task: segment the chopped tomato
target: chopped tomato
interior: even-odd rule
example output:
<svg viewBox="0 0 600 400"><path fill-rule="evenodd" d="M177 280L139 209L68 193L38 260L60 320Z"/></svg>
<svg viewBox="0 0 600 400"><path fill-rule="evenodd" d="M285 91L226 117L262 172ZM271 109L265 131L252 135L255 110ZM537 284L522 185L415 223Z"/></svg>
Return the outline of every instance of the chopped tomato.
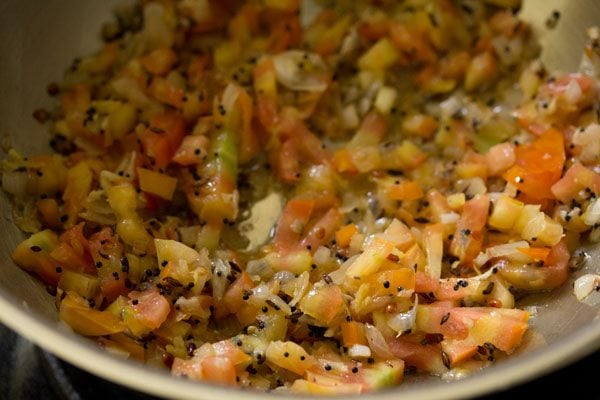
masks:
<svg viewBox="0 0 600 400"><path fill-rule="evenodd" d="M113 233L111 228L105 226L101 231L94 234L89 238L90 253L96 266L102 293L111 302L120 295L124 294L128 291L125 285L125 279L120 277L122 273L122 267L121 263L122 253L122 246Z"/></svg>
<svg viewBox="0 0 600 400"><path fill-rule="evenodd" d="M500 275L517 288L533 291L547 290L559 287L568 279L568 264L570 255L564 238L559 243L551 248L546 258L542 267L530 264L517 264L511 263L499 269Z"/></svg>
<svg viewBox="0 0 600 400"><path fill-rule="evenodd" d="M91 309L87 301L80 296L72 292L68 292L65 298L61 301L59 309L59 318L67 323L77 332L86 336L99 336L113 334L125 331L125 326L120 319L116 317L108 311L100 311Z"/></svg>
<svg viewBox="0 0 600 400"><path fill-rule="evenodd" d="M358 233L358 229L355 224L349 224L344 226L337 231L335 235L335 239L338 246L344 248L349 246L353 236Z"/></svg>
<svg viewBox="0 0 600 400"><path fill-rule="evenodd" d="M415 274L415 291L419 293L434 293L439 287L439 279L433 278L427 274L418 270Z"/></svg>
<svg viewBox="0 0 600 400"><path fill-rule="evenodd" d="M158 76L153 79L149 89L150 92L154 98L161 102L176 108L180 110L183 106L185 93L183 89L175 85L164 78Z"/></svg>
<svg viewBox="0 0 600 400"><path fill-rule="evenodd" d="M59 239L60 243L51 253L52 257L58 261L64 266L74 271L84 271L95 274L96 270L93 266L89 243L83 234L83 228L85 224L83 222L72 227L63 233Z"/></svg>
<svg viewBox="0 0 600 400"><path fill-rule="evenodd" d="M401 60L402 64L407 65L434 61L436 58L434 50L424 34L420 33L414 28L402 23L396 23L391 25L389 30L391 39L395 46L400 50L402 55Z"/></svg>
<svg viewBox="0 0 600 400"><path fill-rule="evenodd" d="M154 288L141 292L133 291L129 293L130 302L129 302L135 313L135 316L138 322L150 329L155 329L161 326L162 323L166 321L167 317L171 310L171 306L168 300L158 292L158 289Z"/></svg>
<svg viewBox="0 0 600 400"><path fill-rule="evenodd" d="M268 48L270 52L275 53L287 50L287 49L292 48L299 43L302 29L300 25L299 16L295 14L293 15L284 15L271 27Z"/></svg>
<svg viewBox="0 0 600 400"><path fill-rule="evenodd" d="M67 174L67 184L63 194L64 207L68 217L67 227L71 226L76 222L78 215L82 210L84 205L84 202L92 187L93 176L92 171L86 162L83 161L70 168Z"/></svg>
<svg viewBox="0 0 600 400"><path fill-rule="evenodd" d="M207 137L198 135L191 135L189 136L185 136L181 144L176 151L173 157L173 162L185 166L195 165L200 163L208 154L209 141Z"/></svg>
<svg viewBox="0 0 600 400"><path fill-rule="evenodd" d="M516 160L516 157L514 145L507 143L500 143L490 148L485 155L488 171L491 176L497 176L512 167Z"/></svg>
<svg viewBox="0 0 600 400"><path fill-rule="evenodd" d="M56 286L60 278L60 274L57 270L56 266L56 262L49 254L60 244L55 233L50 230L45 230L34 234L22 242L16 247L11 256L14 262L22 268L36 274L45 282Z"/></svg>
<svg viewBox="0 0 600 400"><path fill-rule="evenodd" d="M576 197L579 191L588 188L597 195L600 194L600 175L577 162L568 169L562 178L552 185L551 190L552 194L559 200L566 204Z"/></svg>
<svg viewBox="0 0 600 400"><path fill-rule="evenodd" d="M157 168L165 168L171 161L173 156L183 140L185 133L185 125L181 116L173 113L155 114L150 120L150 126L142 133L140 138L146 155L150 158L152 165Z"/></svg>
<svg viewBox="0 0 600 400"><path fill-rule="evenodd" d="M343 222L344 218L343 214L336 208L331 208L310 228L301 242L299 246L309 249L314 253L318 247L327 243L332 239L335 234L336 230L340 227Z"/></svg>
<svg viewBox="0 0 600 400"><path fill-rule="evenodd" d="M554 129L551 129L529 144L518 146L515 151L516 155L516 163L503 176L507 181L515 186L531 199L541 200L555 198L550 188L560 179L565 161L564 141L564 137L562 133Z"/></svg>
<svg viewBox="0 0 600 400"><path fill-rule="evenodd" d="M156 75L162 75L166 74L170 70L177 60L177 54L171 48L163 47L154 50L146 55L141 59L141 63L144 68L149 72Z"/></svg>
<svg viewBox="0 0 600 400"><path fill-rule="evenodd" d="M477 347L489 343L503 351L511 351L519 344L527 328L528 313L522 310L481 307L449 307L444 304L419 305L417 316L417 326L419 330L428 333L438 333L443 334L445 339L442 346L452 364L463 361L476 353Z"/></svg>
<svg viewBox="0 0 600 400"><path fill-rule="evenodd" d="M214 343L212 346L215 355L219 357L227 358L235 366L242 364L246 364L252 360L252 357L245 353L236 345L230 340L224 340Z"/></svg>
<svg viewBox="0 0 600 400"><path fill-rule="evenodd" d="M404 180L390 186L388 190L388 196L393 200L407 201L416 200L422 198L424 194L421 188L417 182Z"/></svg>
<svg viewBox="0 0 600 400"><path fill-rule="evenodd" d="M478 195L465 203L461 216L456 225L456 230L450 246L450 252L462 261L471 261L479 252L482 244L483 232L488 216L490 201L488 195Z"/></svg>
<svg viewBox="0 0 600 400"><path fill-rule="evenodd" d="M236 281L233 282L227 289L220 304L216 311L217 311L216 316L222 316L228 314L236 314L244 305L243 296L245 291L252 289L255 285L250 276L246 272L242 272Z"/></svg>
<svg viewBox="0 0 600 400"><path fill-rule="evenodd" d="M276 164L279 178L286 183L292 183L298 181L300 176L300 166L299 159L298 142L296 138L289 138L282 143L278 151Z"/></svg>
<svg viewBox="0 0 600 400"><path fill-rule="evenodd" d="M296 245L299 241L302 233L306 226L312 213L315 204L314 200L308 199L297 199L289 200L284 208L277 224L275 235L273 241L276 247L289 248Z"/></svg>
<svg viewBox="0 0 600 400"><path fill-rule="evenodd" d="M306 314L327 325L332 323L342 314L345 303L342 291L339 286L333 285L325 285L318 287L313 287L304 297L299 304L299 308Z"/></svg>
<svg viewBox="0 0 600 400"><path fill-rule="evenodd" d="M200 362L202 369L202 377L206 380L217 383L228 385L236 385L236 373L235 368L231 360L225 357L216 356L214 357L207 357Z"/></svg>
<svg viewBox="0 0 600 400"><path fill-rule="evenodd" d="M355 344L366 345L368 344L363 323L354 321L346 321L341 323L341 332L343 340L345 346L349 347Z"/></svg>
<svg viewBox="0 0 600 400"><path fill-rule="evenodd" d="M437 374L441 374L448 370L444 365L439 347L431 344L421 344L418 338L411 338L402 336L388 340L388 345L392 353L397 357L403 360L407 366L411 366L415 367L419 370Z"/></svg>

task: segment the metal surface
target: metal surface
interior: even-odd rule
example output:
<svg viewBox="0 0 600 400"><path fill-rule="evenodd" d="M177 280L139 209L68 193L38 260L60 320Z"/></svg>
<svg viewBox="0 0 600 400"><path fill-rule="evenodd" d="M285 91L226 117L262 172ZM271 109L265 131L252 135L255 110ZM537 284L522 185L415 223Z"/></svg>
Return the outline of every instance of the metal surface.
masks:
<svg viewBox="0 0 600 400"><path fill-rule="evenodd" d="M0 4L0 52L4 61L0 65L0 137L8 137L14 147L32 153L46 150L47 134L44 128L36 124L31 117L32 110L50 104L44 90L47 84L60 78L62 72L73 58L94 49L101 21L108 19L111 7L118 1L49 0L41 2L36 0L3 0ZM56 312L52 299L37 281L10 262L10 252L23 237L11 220L10 205L5 196L0 196L0 233L3 240L0 247L0 320L27 338L79 367L110 380L153 394L173 398L215 399L266 399L277 395L233 390L208 384L177 380L166 373L115 357L102 351L90 341L73 334L57 323ZM437 379L416 380L395 389L362 396L371 399L435 399L464 398L508 387L560 367L600 347L600 323L597 319L598 310L576 301L568 284L552 295L541 295L529 300L541 305L522 349L508 360L464 380L450 383L442 382ZM545 50L543 58L549 69L574 69L578 65L586 27L600 21L600 2L592 0L525 0L524 15L538 28ZM553 31L545 31L544 21L554 9L561 11L560 21ZM592 259L581 273L600 270L600 251L591 249Z"/></svg>

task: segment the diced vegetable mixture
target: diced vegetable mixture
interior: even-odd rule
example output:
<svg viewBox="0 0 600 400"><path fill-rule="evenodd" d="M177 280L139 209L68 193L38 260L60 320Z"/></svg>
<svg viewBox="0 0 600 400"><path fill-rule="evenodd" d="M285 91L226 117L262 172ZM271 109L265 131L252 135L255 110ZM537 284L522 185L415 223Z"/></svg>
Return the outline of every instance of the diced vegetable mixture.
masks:
<svg viewBox="0 0 600 400"><path fill-rule="evenodd" d="M75 59L61 82L49 85L48 93L57 98L56 109L35 111L36 118L50 127L52 154L25 156L13 148L2 163L2 187L14 200L13 222L29 236L13 251L13 262L41 279L56 298L59 319L113 353L167 368L180 377L242 387L316 394L358 393L400 384L407 373L427 373L444 377L462 376L485 367L517 349L527 330L530 314L518 307L518 300L529 293L554 289L564 284L583 256L576 251L583 240L600 241L600 134L597 71L600 51L598 31L592 29L581 72L555 74L544 69L530 27L518 17L519 0L440 0L305 2L298 0L144 0L115 10L115 19L102 27L103 47L93 55Z"/></svg>

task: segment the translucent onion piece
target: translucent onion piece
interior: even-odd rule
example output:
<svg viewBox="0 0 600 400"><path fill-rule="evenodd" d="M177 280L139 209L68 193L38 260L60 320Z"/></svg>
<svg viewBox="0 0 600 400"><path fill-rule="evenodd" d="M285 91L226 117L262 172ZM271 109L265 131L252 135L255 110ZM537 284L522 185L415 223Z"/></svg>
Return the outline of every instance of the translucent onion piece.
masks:
<svg viewBox="0 0 600 400"><path fill-rule="evenodd" d="M408 311L395 314L387 322L388 326L398 333L398 337L404 332L409 330L413 330L416 322L417 311L418 303L418 297L415 297L415 302L413 306Z"/></svg>
<svg viewBox="0 0 600 400"><path fill-rule="evenodd" d="M594 292L600 283L600 275L592 274L586 274L576 279L574 283L574 293L578 300L582 301L587 298L590 294Z"/></svg>
<svg viewBox="0 0 600 400"><path fill-rule="evenodd" d="M366 358L371 357L371 349L367 346L358 344L354 344L348 348L348 355L352 358Z"/></svg>
<svg viewBox="0 0 600 400"><path fill-rule="evenodd" d="M223 297L228 282L227 277L231 272L231 268L228 262L218 258L213 260L214 269L211 281L213 292L213 296L217 304Z"/></svg>
<svg viewBox="0 0 600 400"><path fill-rule="evenodd" d="M306 270L297 279L296 288L295 288L293 297L289 303L290 306L294 306L299 303L306 293L310 285L309 274Z"/></svg>
<svg viewBox="0 0 600 400"><path fill-rule="evenodd" d="M319 55L298 50L290 50L273 56L275 70L278 81L283 85L292 90L303 91L313 91L322 92L327 88L328 82L325 73L327 67Z"/></svg>
<svg viewBox="0 0 600 400"><path fill-rule="evenodd" d="M366 330L366 335L369 345L373 353L377 356L384 359L391 359L395 358L391 352L387 343L383 335L376 327L372 325L367 323L365 326Z"/></svg>
<svg viewBox="0 0 600 400"><path fill-rule="evenodd" d="M600 201L597 199L590 203L586 211L585 216L585 224L591 226L593 226L599 222L600 222Z"/></svg>

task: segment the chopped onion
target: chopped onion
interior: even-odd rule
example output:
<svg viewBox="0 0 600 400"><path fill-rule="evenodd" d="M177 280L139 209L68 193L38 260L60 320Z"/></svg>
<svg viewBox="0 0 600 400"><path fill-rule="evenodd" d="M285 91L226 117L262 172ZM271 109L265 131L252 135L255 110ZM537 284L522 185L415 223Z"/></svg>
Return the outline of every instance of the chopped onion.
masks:
<svg viewBox="0 0 600 400"><path fill-rule="evenodd" d="M299 303L306 293L310 285L309 274L306 270L297 279L296 286L294 290L294 294L293 297L289 303L290 306L294 306Z"/></svg>
<svg viewBox="0 0 600 400"><path fill-rule="evenodd" d="M355 261L358 258L359 254L355 254L357 255L352 256L341 265L340 268L330 273L329 272L330 279L331 278L333 283L337 285L341 285L344 282L345 278L345 273L346 271Z"/></svg>
<svg viewBox="0 0 600 400"><path fill-rule="evenodd" d="M146 50L150 50L163 47L171 47L175 39L174 31L166 24L166 14L164 6L158 3L153 2L147 4L144 8L143 14L144 28L142 32L146 49Z"/></svg>
<svg viewBox="0 0 600 400"><path fill-rule="evenodd" d="M177 232L179 233L179 237L183 243L190 247L193 247L197 240L198 235L201 230L201 225L192 225L190 226L184 226L177 228Z"/></svg>
<svg viewBox="0 0 600 400"><path fill-rule="evenodd" d="M593 123L588 126L584 129L577 129L573 136L572 142L576 145L581 146L581 151L579 155L580 161L584 163L594 163L600 155L600 125Z"/></svg>
<svg viewBox="0 0 600 400"><path fill-rule="evenodd" d="M239 98L241 89L237 85L229 83L226 87L223 92L221 100L221 105L222 105L226 115L229 115L232 111L234 109L235 105Z"/></svg>
<svg viewBox="0 0 600 400"><path fill-rule="evenodd" d="M387 343L384 337L380 331L374 326L368 323L365 326L366 332L366 336L370 347L374 354L379 357L385 359L390 359L395 358L391 352Z"/></svg>
<svg viewBox="0 0 600 400"><path fill-rule="evenodd" d="M313 260L317 265L321 265L325 264L330 260L331 256L330 250L326 247L324 246L320 246L316 251L314 255L313 256Z"/></svg>
<svg viewBox="0 0 600 400"><path fill-rule="evenodd" d="M502 257L512 255L515 253L522 254L518 249L521 248L529 248L529 243L526 241L520 241L498 245L487 248L486 251L492 258Z"/></svg>
<svg viewBox="0 0 600 400"><path fill-rule="evenodd" d="M483 265L492 258L485 252L480 252L473 261L475 265L479 266L479 267Z"/></svg>
<svg viewBox="0 0 600 400"><path fill-rule="evenodd" d="M352 358L366 358L371 357L371 350L368 346L357 344L356 344L349 346L347 354Z"/></svg>
<svg viewBox="0 0 600 400"><path fill-rule="evenodd" d="M383 86L379 88L379 89L375 98L374 105L375 109L384 115L387 115L393 107L396 101L398 94L395 88L388 86Z"/></svg>
<svg viewBox="0 0 600 400"><path fill-rule="evenodd" d="M600 202L597 198L596 200L589 204L587 209L585 213L585 224L589 226L593 226L600 222Z"/></svg>
<svg viewBox="0 0 600 400"><path fill-rule="evenodd" d="M291 309L289 305L282 299L279 296L272 294L269 296L269 300L283 311L284 313L289 314L291 313Z"/></svg>
<svg viewBox="0 0 600 400"><path fill-rule="evenodd" d="M454 224L458 221L460 217L458 213L453 212L449 212L451 213L445 213L440 215L440 222L447 225L450 224Z"/></svg>
<svg viewBox="0 0 600 400"><path fill-rule="evenodd" d="M463 192L467 195L472 197L479 194L485 194L487 191L487 187L484 181L479 177L473 177L475 178L464 179L458 180L455 185L456 190Z"/></svg>
<svg viewBox="0 0 600 400"><path fill-rule="evenodd" d="M345 128L349 129L353 129L358 127L360 122L359 119L356 107L354 104L350 104L343 109L341 113L342 119L343 124Z"/></svg>
<svg viewBox="0 0 600 400"><path fill-rule="evenodd" d="M292 272L288 271L279 271L274 274L273 279L274 280L278 281L282 284L290 281L294 279L295 279L295 275Z"/></svg>
<svg viewBox="0 0 600 400"><path fill-rule="evenodd" d="M600 284L600 275L592 274L586 274L576 279L574 283L574 293L578 300L582 301L587 298L590 294L594 292Z"/></svg>
<svg viewBox="0 0 600 400"><path fill-rule="evenodd" d="M404 331L413 330L416 323L417 310L418 304L418 296L415 296L415 302L413 306L406 312L397 313L390 318L387 323L390 328L397 332L399 337Z"/></svg>
<svg viewBox="0 0 600 400"><path fill-rule="evenodd" d="M443 115L448 117L453 115L457 113L462 107L462 100L456 96L452 96L440 103L440 107Z"/></svg>
<svg viewBox="0 0 600 400"><path fill-rule="evenodd" d="M273 56L273 60L276 74L278 81L283 85L292 90L303 91L315 91L320 92L325 91L328 85L328 81L325 75L326 67L325 63L318 54L306 52L298 50L290 50Z"/></svg>
<svg viewBox="0 0 600 400"><path fill-rule="evenodd" d="M150 112L162 109L162 106L147 96L142 90L138 84L134 79L126 77L120 77L111 81L111 87L119 96L123 97L135 105L141 108L146 109Z"/></svg>
<svg viewBox="0 0 600 400"><path fill-rule="evenodd" d="M213 273L211 281L213 293L213 296L217 304L222 299L225 292L226 287L228 283L227 277L231 272L231 268L229 263L219 258L215 258L213 261Z"/></svg>
<svg viewBox="0 0 600 400"><path fill-rule="evenodd" d="M501 257L505 257L515 261L529 262L529 257L518 250L520 248L530 248L528 241L518 241L489 247L483 252L479 253L479 254L474 261L476 265L481 266L491 259Z"/></svg>
<svg viewBox="0 0 600 400"><path fill-rule="evenodd" d="M270 265L268 261L264 259L251 260L247 263L246 272L250 275L254 275L259 276L262 280L266 280L270 279L273 275L273 270Z"/></svg>
<svg viewBox="0 0 600 400"><path fill-rule="evenodd" d="M269 286L263 282L253 289L252 290L252 295L249 299L249 303L256 306L260 305L266 301L272 293L271 292Z"/></svg>

